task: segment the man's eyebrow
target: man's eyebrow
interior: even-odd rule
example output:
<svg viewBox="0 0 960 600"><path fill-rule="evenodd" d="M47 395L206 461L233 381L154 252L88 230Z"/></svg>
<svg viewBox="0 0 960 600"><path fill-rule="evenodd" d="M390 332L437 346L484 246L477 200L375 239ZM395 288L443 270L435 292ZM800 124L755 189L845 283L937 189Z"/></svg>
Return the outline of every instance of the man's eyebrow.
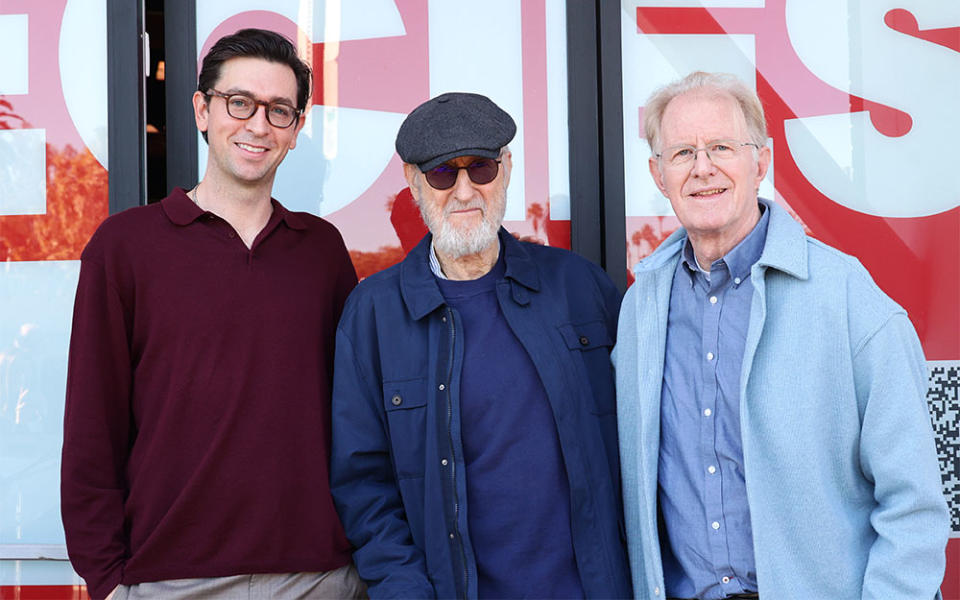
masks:
<svg viewBox="0 0 960 600"><path fill-rule="evenodd" d="M229 88L222 93L229 95L244 95L257 100L262 100L257 95L250 91L240 88ZM289 98L282 96L275 96L265 101L268 102L278 102L290 105L291 106L296 106L295 102Z"/></svg>

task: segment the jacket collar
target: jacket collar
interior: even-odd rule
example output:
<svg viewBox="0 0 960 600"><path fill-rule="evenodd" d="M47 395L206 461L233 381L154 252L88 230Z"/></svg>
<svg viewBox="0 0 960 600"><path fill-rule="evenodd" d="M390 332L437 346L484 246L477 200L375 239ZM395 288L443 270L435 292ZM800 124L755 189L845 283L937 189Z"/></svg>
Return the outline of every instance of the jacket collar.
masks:
<svg viewBox="0 0 960 600"><path fill-rule="evenodd" d="M409 253L400 266L400 286L403 299L412 318L417 321L447 303L446 302L429 267L429 254L431 246L432 234L428 233ZM505 278L530 291L536 292L540 291L540 281L539 272L536 264L525 247L501 226L498 234L501 250L504 254L506 266ZM515 300L522 303L527 296L514 284L513 296Z"/></svg>
<svg viewBox="0 0 960 600"><path fill-rule="evenodd" d="M169 195L161 201L162 210L171 222L180 226L186 226L208 213L197 206L182 188L176 187ZM289 211L274 199L270 199L273 207L273 213L268 223L281 220L290 228L296 230L307 229L304 221L297 213Z"/></svg>
<svg viewBox="0 0 960 600"><path fill-rule="evenodd" d="M762 252L756 264L762 267L771 267L791 275L799 279L807 279L809 275L806 236L801 225L794 220L788 212L773 202L761 198L757 200L766 207L770 214L765 244ZM668 236L651 255L637 263L634 269L636 275L668 265L674 265L687 238L685 229L681 227Z"/></svg>

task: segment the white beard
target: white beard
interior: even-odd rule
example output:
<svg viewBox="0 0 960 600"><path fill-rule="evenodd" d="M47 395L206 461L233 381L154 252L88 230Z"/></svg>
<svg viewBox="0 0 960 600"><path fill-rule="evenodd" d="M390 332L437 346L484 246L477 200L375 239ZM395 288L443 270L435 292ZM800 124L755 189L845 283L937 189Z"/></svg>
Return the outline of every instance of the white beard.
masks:
<svg viewBox="0 0 960 600"><path fill-rule="evenodd" d="M485 207L481 200L469 203L459 203L449 202L442 213L433 206L427 206L423 201L419 181L415 191L415 197L423 219L433 236L433 244L437 251L453 259L481 252L496 242L499 229L505 214L505 190L500 190L497 197L491 198L491 203ZM449 221L449 215L455 210L463 210L471 208L480 208L482 217L481 221L478 225L468 228L456 226Z"/></svg>

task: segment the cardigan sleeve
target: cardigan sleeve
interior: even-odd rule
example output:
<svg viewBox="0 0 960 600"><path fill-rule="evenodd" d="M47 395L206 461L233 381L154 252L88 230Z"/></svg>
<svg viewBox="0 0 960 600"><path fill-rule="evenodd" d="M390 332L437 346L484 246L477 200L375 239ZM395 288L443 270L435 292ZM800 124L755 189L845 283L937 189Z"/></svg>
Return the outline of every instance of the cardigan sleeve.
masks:
<svg viewBox="0 0 960 600"><path fill-rule="evenodd" d="M870 550L863 585L863 598L935 598L944 575L945 565L944 551L949 533L949 515L943 494L934 438L925 398L927 383L926 366L920 343L905 313L898 312L883 323L861 346L855 355L853 365L858 399L864 407L859 451L864 477L873 482L876 504L870 519L877 536Z"/></svg>
<svg viewBox="0 0 960 600"><path fill-rule="evenodd" d="M93 251L89 246L82 261L75 303L69 353L61 469L61 511L69 557L75 570L83 577L93 598L103 598L120 583L128 549L124 526L124 501L126 494L125 468L131 433L130 394L131 364L124 307L116 288L107 278L103 264L90 255Z"/></svg>

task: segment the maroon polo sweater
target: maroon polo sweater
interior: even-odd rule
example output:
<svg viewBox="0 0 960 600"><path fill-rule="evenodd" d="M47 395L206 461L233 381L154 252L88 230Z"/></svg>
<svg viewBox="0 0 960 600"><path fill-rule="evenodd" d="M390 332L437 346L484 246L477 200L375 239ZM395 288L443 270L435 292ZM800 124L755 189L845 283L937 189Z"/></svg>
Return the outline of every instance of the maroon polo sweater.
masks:
<svg viewBox="0 0 960 600"><path fill-rule="evenodd" d="M356 283L356 275L341 237L332 224L310 214L289 212L274 200L272 217L248 250L228 223L198 207L179 188L159 204L127 210L104 221L82 254L69 356L62 468L62 514L70 559L95 598L104 596L119 583L256 573L325 571L348 563L351 551L332 503L328 482L330 405L335 329L346 297Z"/></svg>

